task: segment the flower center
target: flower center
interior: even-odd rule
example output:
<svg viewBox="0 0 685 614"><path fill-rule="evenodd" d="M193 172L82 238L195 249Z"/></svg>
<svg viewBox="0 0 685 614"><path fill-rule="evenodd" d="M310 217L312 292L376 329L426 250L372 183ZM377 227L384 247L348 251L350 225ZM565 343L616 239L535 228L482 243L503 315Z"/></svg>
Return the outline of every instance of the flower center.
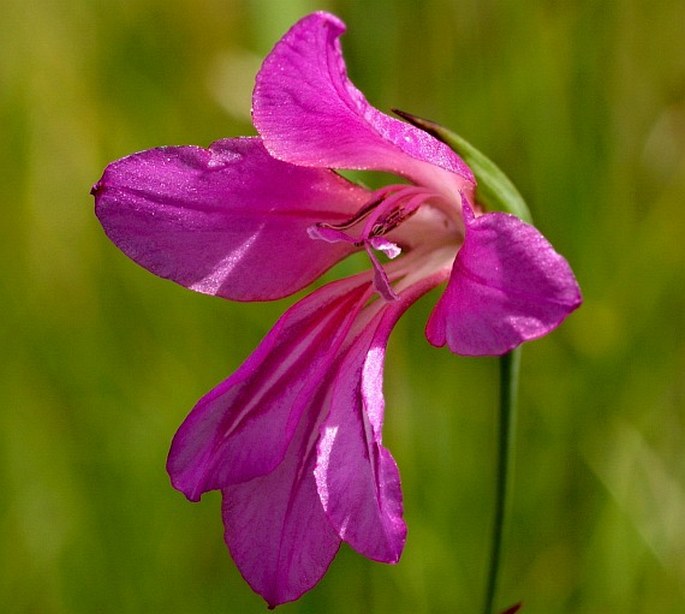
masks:
<svg viewBox="0 0 685 614"><path fill-rule="evenodd" d="M385 300L397 300L398 296L391 287L388 277L374 251L381 251L390 259L396 258L402 251L399 245L389 240L385 236L415 214L423 203L429 200L438 204L444 204L444 197L426 188L412 185L391 185L373 192L369 201L347 220L338 224L320 222L311 226L307 230L310 238L327 241L332 243L341 241L350 243L357 247L364 247L372 264L374 271L374 286Z"/></svg>

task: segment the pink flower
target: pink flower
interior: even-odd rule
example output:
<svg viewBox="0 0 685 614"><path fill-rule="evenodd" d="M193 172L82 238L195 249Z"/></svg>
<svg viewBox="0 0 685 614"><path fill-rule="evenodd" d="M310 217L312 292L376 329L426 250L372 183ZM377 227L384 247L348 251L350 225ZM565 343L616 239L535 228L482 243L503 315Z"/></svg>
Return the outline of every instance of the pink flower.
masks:
<svg viewBox="0 0 685 614"><path fill-rule="evenodd" d="M483 213L474 201L474 174L452 150L426 132L374 109L348 79L338 40L345 25L333 15L318 12L301 19L276 45L259 72L253 98L253 118L259 137L220 140L209 147L164 147L141 152L112 163L94 188L96 212L108 236L126 254L148 270L197 291L239 301L274 300L299 291L353 251L365 250L371 263L369 270L321 287L289 309L239 369L199 401L174 437L167 465L173 485L194 502L211 489L222 490L226 544L245 579L272 606L297 598L321 579L343 541L371 560L397 563L406 539L399 472L392 456L382 443L384 354L390 332L402 313L425 292L447 281L447 287L428 321L426 332L429 342L464 355L500 355L555 328L582 300L570 266L535 228L506 213ZM394 173L410 181L371 191L345 180L330 168L378 170Z"/></svg>

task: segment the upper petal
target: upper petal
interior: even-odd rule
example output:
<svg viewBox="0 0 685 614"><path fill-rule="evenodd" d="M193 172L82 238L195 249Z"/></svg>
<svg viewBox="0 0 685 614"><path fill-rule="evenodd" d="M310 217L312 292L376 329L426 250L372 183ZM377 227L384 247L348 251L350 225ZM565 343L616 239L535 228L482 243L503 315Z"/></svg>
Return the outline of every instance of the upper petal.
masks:
<svg viewBox="0 0 685 614"><path fill-rule="evenodd" d="M265 61L257 77L253 98L253 120L267 148L274 156L295 164L318 167L381 170L406 176L416 183L431 186L450 196L461 190L470 193L474 180L471 171L451 149L422 130L384 114L372 107L361 93L348 79L339 39L345 29L344 23L330 13L318 12L305 17L292 27L276 45Z"/></svg>
<svg viewBox="0 0 685 614"><path fill-rule="evenodd" d="M348 244L310 240L306 228L319 221L340 221L358 209L367 198L367 192L328 170L297 167L272 158L257 138L218 140L208 149L190 146L157 148L132 155L110 164L93 190L96 202L96 212L109 238L132 259L154 273L197 291L237 300L263 300L279 298L301 289L354 249Z"/></svg>
<svg viewBox="0 0 685 614"><path fill-rule="evenodd" d="M429 319L426 331L428 340L437 347L446 344L456 353L466 355L502 355L524 342L544 335L560 324L568 314L580 306L582 300L579 287L567 262L534 227L523 222L513 215L501 213L488 213L476 218L466 204L463 208L466 228L465 241L457 255L447 287Z"/></svg>
<svg viewBox="0 0 685 614"><path fill-rule="evenodd" d="M312 398L338 356L338 349L345 339L357 313L372 291L369 273L328 284L301 300L285 313L253 353L235 373L200 400L176 433L169 455L167 467L174 486L192 500L198 500L203 492L252 479L271 472L281 463L303 412L312 402Z"/></svg>

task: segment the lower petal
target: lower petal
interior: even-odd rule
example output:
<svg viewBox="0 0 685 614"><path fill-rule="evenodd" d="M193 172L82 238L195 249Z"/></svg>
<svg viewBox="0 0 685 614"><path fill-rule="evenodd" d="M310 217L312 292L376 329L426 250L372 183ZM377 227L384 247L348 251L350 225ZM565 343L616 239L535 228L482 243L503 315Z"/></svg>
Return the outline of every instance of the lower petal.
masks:
<svg viewBox="0 0 685 614"><path fill-rule="evenodd" d="M465 241L457 255L447 287L429 319L426 331L427 338L435 346L447 345L453 352L464 355L502 355L525 341L541 337L555 328L582 303L580 291L572 271L567 262L536 229L512 215L501 213L487 213L477 218L466 204L463 209L466 228Z"/></svg>
<svg viewBox="0 0 685 614"><path fill-rule="evenodd" d="M326 572L340 545L340 539L332 527L320 503L313 474L314 464L314 436L317 431L318 403L313 403L307 416L303 419L284 460L273 473L248 482L223 489L223 517L225 528L225 539L233 558L241 573L252 589L263 597L271 607L296 599L316 585Z"/></svg>
<svg viewBox="0 0 685 614"><path fill-rule="evenodd" d="M324 509L340 537L361 554L371 559L393 564L399 560L406 538L406 528L402 515L403 511L400 478L397 466L391 454L382 444L382 429L384 409L383 386L383 366L386 347L391 330L402 313L421 295L434 285L434 280L427 278L400 294L397 301L384 305L352 342L343 359L329 397L330 412L324 423L319 441L315 474L319 493Z"/></svg>
<svg viewBox="0 0 685 614"><path fill-rule="evenodd" d="M290 308L279 320L255 351L234 374L201 399L179 429L173 441L167 465L174 486L192 500L198 500L203 492L246 481L271 472L282 461L301 415L333 363L357 313L371 293L370 275L362 275L325 285Z"/></svg>

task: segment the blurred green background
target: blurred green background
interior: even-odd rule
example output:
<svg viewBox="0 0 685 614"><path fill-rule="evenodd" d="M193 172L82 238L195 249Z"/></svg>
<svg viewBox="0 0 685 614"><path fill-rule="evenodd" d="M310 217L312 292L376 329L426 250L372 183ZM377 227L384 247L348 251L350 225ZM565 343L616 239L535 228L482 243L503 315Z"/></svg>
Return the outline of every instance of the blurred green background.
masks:
<svg viewBox="0 0 685 614"><path fill-rule="evenodd" d="M102 1L8 0L0 20L0 184L2 188L0 274L0 611L13 613L262 612L266 606L242 581L224 548L217 493L193 506L169 486L163 466L170 438L197 398L237 367L289 303L245 306L195 294L137 268L107 241L93 215L88 191L108 162L136 150L164 144L207 144L220 137L253 133L249 120L251 83L262 57L295 19L318 7L334 11L349 24L344 46L351 77L379 109L398 107L443 123L469 139L505 168L528 200L539 227L572 264L584 291L585 305L552 335L525 347L515 493L500 597L501 607L523 599L525 614L685 613L685 377L685 5L684 1L412 0L190 0ZM392 338L385 384L388 400L386 439L402 470L409 535L405 554L396 568L373 563L344 548L319 587L281 612L479 612L481 605L492 508L497 376L495 359L463 359L428 346L422 329L436 297L433 293L406 316Z"/></svg>

